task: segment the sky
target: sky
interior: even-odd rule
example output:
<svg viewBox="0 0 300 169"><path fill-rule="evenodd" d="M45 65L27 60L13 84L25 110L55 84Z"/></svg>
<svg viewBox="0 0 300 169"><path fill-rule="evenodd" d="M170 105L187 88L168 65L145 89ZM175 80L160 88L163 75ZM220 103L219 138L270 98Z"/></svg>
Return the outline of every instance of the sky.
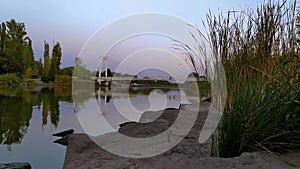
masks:
<svg viewBox="0 0 300 169"><path fill-rule="evenodd" d="M135 14L149 12L162 13L178 17L192 24L201 25L205 17L209 10L216 15L221 11L225 12L232 9L239 10L251 7L255 7L262 2L255 0L243 1L245 0L207 0L209 1L197 0L190 1L184 0L111 0L107 1L93 0L45 0L28 0L24 1L20 0L0 0L0 6L2 7L0 11L0 22L8 21L12 18L20 22L25 22L27 33L33 41L33 47L36 60L43 57L43 42L46 41L52 46L55 41L60 41L63 52L62 63L61 67L65 67L74 65L75 57L79 56L81 50L89 39L100 29L118 19Z"/></svg>

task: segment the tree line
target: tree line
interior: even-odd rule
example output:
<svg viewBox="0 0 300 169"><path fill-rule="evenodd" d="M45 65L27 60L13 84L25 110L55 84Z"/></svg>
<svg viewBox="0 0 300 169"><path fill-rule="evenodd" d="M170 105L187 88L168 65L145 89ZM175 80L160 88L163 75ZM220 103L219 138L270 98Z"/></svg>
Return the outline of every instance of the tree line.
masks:
<svg viewBox="0 0 300 169"><path fill-rule="evenodd" d="M41 80L45 82L54 81L55 77L58 73L60 69L62 54L62 49L60 43L56 42L52 50L52 55L50 58L50 45L44 40L44 63L42 63L41 57L38 61L34 60L34 53L32 47L32 41L27 34L25 24L26 23L18 22L12 18L10 21L2 22L0 26L0 75L5 74L14 74L21 78L41 78Z"/></svg>

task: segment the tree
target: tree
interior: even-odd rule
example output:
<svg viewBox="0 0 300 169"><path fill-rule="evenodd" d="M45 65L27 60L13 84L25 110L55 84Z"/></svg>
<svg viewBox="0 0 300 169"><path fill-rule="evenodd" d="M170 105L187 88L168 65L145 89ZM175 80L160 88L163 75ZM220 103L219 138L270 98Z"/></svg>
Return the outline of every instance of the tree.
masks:
<svg viewBox="0 0 300 169"><path fill-rule="evenodd" d="M91 71L87 69L83 66L82 61L79 57L75 57L75 67L73 72L73 76L77 77L79 79L90 79L91 75L92 75Z"/></svg>
<svg viewBox="0 0 300 169"><path fill-rule="evenodd" d="M23 61L24 71L23 75L24 74L26 78L31 78L29 77L33 76L33 70L34 60L34 56L32 48L32 43L31 39L28 38L24 39L28 41L27 44L25 44L23 51Z"/></svg>
<svg viewBox="0 0 300 169"><path fill-rule="evenodd" d="M8 29L7 33L7 37L8 35L9 39L18 40L21 42L23 41L23 39L27 33L26 31L25 24L23 23L17 22L13 19L10 19L12 20L6 22L6 25Z"/></svg>
<svg viewBox="0 0 300 169"><path fill-rule="evenodd" d="M39 61L34 61L33 68L33 76L34 78L38 78L41 77L43 69L43 65L42 60L40 57Z"/></svg>
<svg viewBox="0 0 300 169"><path fill-rule="evenodd" d="M62 69L60 69L58 74L61 75L70 76L70 78L73 74L74 68L72 65L71 67L67 67Z"/></svg>
<svg viewBox="0 0 300 169"><path fill-rule="evenodd" d="M107 77L112 77L113 74L111 70L108 68L107 71ZM105 69L102 73L101 71L101 76L104 77L105 77Z"/></svg>
<svg viewBox="0 0 300 169"><path fill-rule="evenodd" d="M60 66L61 62L62 53L61 49L60 44L61 43L57 42L52 51L51 65L50 70L49 76L51 81L54 81L55 80L55 76L58 72L60 70Z"/></svg>
<svg viewBox="0 0 300 169"><path fill-rule="evenodd" d="M42 75L42 81L47 82L49 82L50 79L49 76L51 63L50 62L49 45L45 40L44 43L44 65Z"/></svg>
<svg viewBox="0 0 300 169"><path fill-rule="evenodd" d="M75 66L77 67L82 65L82 61L79 57L75 57Z"/></svg>
<svg viewBox="0 0 300 169"><path fill-rule="evenodd" d="M33 75L33 71L31 67L30 67L26 69L24 73L24 78L31 78Z"/></svg>
<svg viewBox="0 0 300 169"><path fill-rule="evenodd" d="M12 20L6 22L2 22L0 28L0 72L1 74L6 73L12 73L16 74L21 77L22 77L28 67L32 69L34 57L30 38L27 35L25 24L20 22L16 22L13 18Z"/></svg>
<svg viewBox="0 0 300 169"><path fill-rule="evenodd" d="M2 68L6 61L5 46L5 45L7 41L6 28L6 24L3 22L0 26L0 74L5 73L7 72Z"/></svg>

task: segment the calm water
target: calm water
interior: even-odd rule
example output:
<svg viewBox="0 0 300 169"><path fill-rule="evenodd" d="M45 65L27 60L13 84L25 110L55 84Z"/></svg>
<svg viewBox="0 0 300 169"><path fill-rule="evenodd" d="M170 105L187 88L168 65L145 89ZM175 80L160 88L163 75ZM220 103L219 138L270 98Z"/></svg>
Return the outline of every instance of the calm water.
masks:
<svg viewBox="0 0 300 169"><path fill-rule="evenodd" d="M30 162L33 168L62 168L66 149L66 147L54 143L52 142L58 138L52 136L53 133L67 129L72 128L77 132L81 132L83 131L74 112L71 94L71 91L66 90L42 89L27 89L17 88L15 89L0 89L0 163L13 162Z"/></svg>
<svg viewBox="0 0 300 169"><path fill-rule="evenodd" d="M58 138L52 136L53 133L73 128L78 133L84 132L78 119L84 122L85 113L95 106L99 109L99 113L96 118L105 118L109 123L111 127L100 126L101 130L97 130L96 135L103 134L109 132L116 131L119 124L128 121L138 121L143 111L160 109L161 100L165 101L166 107L178 107L181 102L187 102L186 98L179 97L185 94L180 90L167 90L169 89L154 90L130 91L129 97L126 96L126 91L119 89L112 91L108 89L99 90L94 92L82 92L79 97L73 101L72 96L72 91L67 89L49 89L45 88L41 89L35 88L36 89L22 88L8 89L0 88L0 163L13 162L30 162L33 168L41 168L45 169L62 168L66 151L66 147L52 142ZM132 104L135 108L136 112L125 111L120 114L116 113L118 108L115 105L122 108L122 106L128 107L128 103ZM99 124L99 121L94 122Z"/></svg>

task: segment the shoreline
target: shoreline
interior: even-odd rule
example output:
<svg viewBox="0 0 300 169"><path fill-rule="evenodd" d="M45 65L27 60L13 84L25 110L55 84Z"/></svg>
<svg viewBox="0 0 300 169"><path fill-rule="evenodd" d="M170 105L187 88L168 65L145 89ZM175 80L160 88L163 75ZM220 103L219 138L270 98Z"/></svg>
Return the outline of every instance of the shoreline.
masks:
<svg viewBox="0 0 300 169"><path fill-rule="evenodd" d="M201 168L205 169L224 168L238 168L242 169L246 168L251 169L265 168L280 169L294 169L296 168L268 154L262 152L244 153L241 156L232 158L223 158L211 157L210 151L211 147L211 138L202 144L198 143L199 132L202 128L204 124L210 104L209 102L201 102L200 109L195 124L189 133L180 143L168 151L157 156L146 158L129 158L118 156L108 152L99 146L89 137L85 134L80 134L80 133L69 135L68 142L64 165L64 169L79 168L139 168L137 169L152 168L158 169L167 168L188 168L197 169ZM178 113L178 109L165 109L157 119L156 118L155 112L145 112L141 118L140 122L146 121L150 118L151 123L144 123L128 122L120 125L119 132L125 135L134 137L145 138L154 136L169 128L177 118ZM111 142L112 138L117 143L119 138L113 133L110 133L100 136L101 143L105 144L105 140L113 147L120 147L129 146L122 141L121 145ZM189 110L186 105L184 105L185 111ZM137 153L134 149L131 153ZM156 119L152 122L151 119Z"/></svg>

